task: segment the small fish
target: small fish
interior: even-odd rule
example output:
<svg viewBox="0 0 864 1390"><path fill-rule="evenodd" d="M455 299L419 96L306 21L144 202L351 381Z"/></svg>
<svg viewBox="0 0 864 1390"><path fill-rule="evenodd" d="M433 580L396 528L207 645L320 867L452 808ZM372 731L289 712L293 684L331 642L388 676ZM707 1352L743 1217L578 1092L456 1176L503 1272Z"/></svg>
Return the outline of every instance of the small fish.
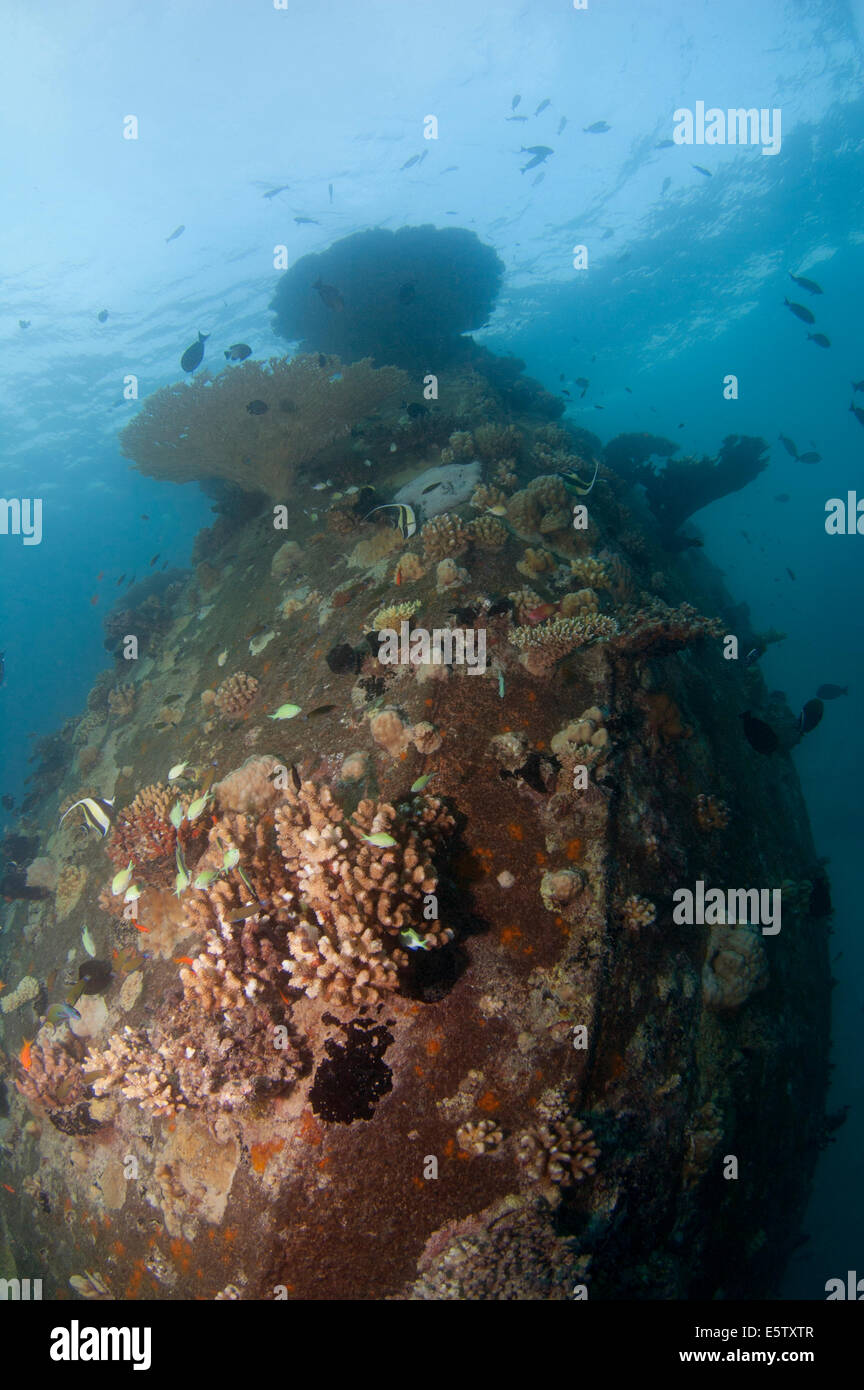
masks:
<svg viewBox="0 0 864 1390"><path fill-rule="evenodd" d="M126 578L126 574L125 573L120 576L116 582L118 587L123 583Z"/></svg>
<svg viewBox="0 0 864 1390"><path fill-rule="evenodd" d="M331 204L333 203L334 193L334 186L332 182L328 184L328 188L329 200Z"/></svg>
<svg viewBox="0 0 864 1390"><path fill-rule="evenodd" d="M244 360L250 356L252 351L251 347L244 343L236 343L223 352L225 359L231 361L240 361Z"/></svg>
<svg viewBox="0 0 864 1390"><path fill-rule="evenodd" d="M201 363L204 353L204 344L210 335L203 335L199 329L197 341L188 347L184 352L181 358L180 363L182 370L187 373L193 372Z"/></svg>
<svg viewBox="0 0 864 1390"><path fill-rule="evenodd" d="M294 218L295 224L302 225L307 224L320 225L317 219L305 216L295 216Z"/></svg>
<svg viewBox="0 0 864 1390"><path fill-rule="evenodd" d="M797 460L799 457L797 448L794 442L788 437L782 435L782 433L778 435L778 437L790 455Z"/></svg>
<svg viewBox="0 0 864 1390"><path fill-rule="evenodd" d="M441 481L434 483L429 485L422 490L421 495L427 495L441 486L442 486Z"/></svg>
<svg viewBox="0 0 864 1390"><path fill-rule="evenodd" d="M831 348L831 341L827 336L821 333L817 333L815 334L808 334L807 339L814 342L817 345L823 348Z"/></svg>
<svg viewBox="0 0 864 1390"><path fill-rule="evenodd" d="M796 581L796 576L792 570L788 567L786 567L786 572L793 581Z"/></svg>
<svg viewBox="0 0 864 1390"><path fill-rule="evenodd" d="M551 105L551 100L547 98L540 102L534 112L535 118Z"/></svg>
<svg viewBox="0 0 864 1390"><path fill-rule="evenodd" d="M330 714L340 707L334 703L328 703L316 707L306 713L305 718L306 720Z"/></svg>
<svg viewBox="0 0 864 1390"><path fill-rule="evenodd" d="M764 721L752 715L749 710L740 715L742 721L744 734L751 746L762 754L769 755L775 752L779 747L779 739L775 731Z"/></svg>
<svg viewBox="0 0 864 1390"><path fill-rule="evenodd" d="M229 872L239 865L240 857L240 851L236 846L230 848L224 852L223 859L223 867L226 872Z"/></svg>
<svg viewBox="0 0 864 1390"><path fill-rule="evenodd" d="M665 193L671 185L672 181L671 177L667 176L664 180L661 189L661 195Z"/></svg>
<svg viewBox="0 0 864 1390"><path fill-rule="evenodd" d="M73 1006L68 1003L56 1003L48 1009L46 1016L47 1022L56 1027L71 1020L76 1020L81 1018L80 1012Z"/></svg>
<svg viewBox="0 0 864 1390"><path fill-rule="evenodd" d="M363 835L362 838L368 843L376 847L386 848L395 846L398 842L390 835L382 830L369 835Z"/></svg>
<svg viewBox="0 0 864 1390"><path fill-rule="evenodd" d="M82 807L86 824L92 829L98 830L104 839L111 827L114 803L115 798L109 799L87 797L77 801L70 806L60 819L59 824L62 824L66 817L78 806Z"/></svg>
<svg viewBox="0 0 864 1390"><path fill-rule="evenodd" d="M279 707L276 711L268 716L270 718L274 720L283 720L292 719L301 712L301 707L295 704L285 703Z"/></svg>
<svg viewBox="0 0 864 1390"><path fill-rule="evenodd" d="M28 329L31 325L31 321L26 321L20 318L18 322L20 329L24 330Z"/></svg>
<svg viewBox="0 0 864 1390"><path fill-rule="evenodd" d="M498 675L498 688L499 698L504 698L505 690L505 682L503 672L499 670Z"/></svg>
<svg viewBox="0 0 864 1390"><path fill-rule="evenodd" d="M172 766L168 773L168 782L177 780L182 777L186 769L189 765L189 761L185 761Z"/></svg>
<svg viewBox="0 0 864 1390"><path fill-rule="evenodd" d="M814 281L801 276L796 276L790 272L790 277L796 285L813 294L822 294L823 292L820 286Z"/></svg>
<svg viewBox="0 0 864 1390"><path fill-rule="evenodd" d="M89 927L85 926L82 932L81 941L86 952L91 958L95 957L97 953L94 941L91 933Z"/></svg>
<svg viewBox="0 0 864 1390"><path fill-rule="evenodd" d="M567 116L562 116L557 129L557 135L561 134L565 128L567 124Z"/></svg>
<svg viewBox="0 0 864 1390"><path fill-rule="evenodd" d="M384 504L374 508L365 516L364 520L379 510L396 510L396 527L405 539L410 538L417 530L416 514L413 508L405 504Z"/></svg>
<svg viewBox="0 0 864 1390"><path fill-rule="evenodd" d="M788 298L784 298L784 305L789 308L791 312L803 322L807 324L811 324L815 323L815 317L809 309L804 306L788 300Z"/></svg>
<svg viewBox="0 0 864 1390"><path fill-rule="evenodd" d="M799 728L802 735L813 730L820 722L824 713L824 704L820 698L815 698L806 702L799 717Z"/></svg>
<svg viewBox="0 0 864 1390"><path fill-rule="evenodd" d="M289 770L293 787L296 793L301 790L302 781L298 770L295 764L292 764Z"/></svg>
<svg viewBox="0 0 864 1390"><path fill-rule="evenodd" d="M131 859L127 868L117 873L112 880L111 893L115 896L125 893L131 883L133 875L133 862Z"/></svg>
<svg viewBox="0 0 864 1390"><path fill-rule="evenodd" d="M487 617L492 618L513 613L513 600L509 598L501 598L493 602L487 611Z"/></svg>
<svg viewBox="0 0 864 1390"><path fill-rule="evenodd" d="M604 120L600 120L595 122L588 127L583 128L583 133L607 133L612 127Z"/></svg>
<svg viewBox="0 0 864 1390"><path fill-rule="evenodd" d="M694 163L692 167L701 174L707 177L713 177L710 171L702 166Z"/></svg>
<svg viewBox="0 0 864 1390"><path fill-rule="evenodd" d="M758 663L765 651L757 647L753 647L746 655L744 664L747 669L751 668Z"/></svg>
<svg viewBox="0 0 864 1390"><path fill-rule="evenodd" d="M29 1071L32 1064L32 1058L31 1051L34 1039L24 1041L19 1053L18 1059L24 1070Z"/></svg>
<svg viewBox="0 0 864 1390"><path fill-rule="evenodd" d="M673 147L674 143L672 139L667 138L655 143L654 148L657 149L664 149Z"/></svg>
<svg viewBox="0 0 864 1390"><path fill-rule="evenodd" d="M859 383L852 382L851 385L854 392L864 392L864 381L857 382Z"/></svg>
<svg viewBox="0 0 864 1390"><path fill-rule="evenodd" d="M519 115L512 115L504 119L511 122L518 122L527 123L528 117Z"/></svg>
<svg viewBox="0 0 864 1390"><path fill-rule="evenodd" d="M15 803L15 798L10 794L4 794L0 799L0 803L6 810L11 811L14 809Z"/></svg>
<svg viewBox="0 0 864 1390"><path fill-rule="evenodd" d="M173 806L169 814L169 821L175 830L179 830L184 818L184 809L181 802L177 801Z"/></svg>
<svg viewBox="0 0 864 1390"><path fill-rule="evenodd" d="M515 111L519 104L521 100L521 95L517 94L512 97L511 103L511 110Z"/></svg>
<svg viewBox="0 0 864 1390"><path fill-rule="evenodd" d="M489 514L499 517L503 517L507 515L507 507L503 504L496 504L486 509Z"/></svg>
<svg viewBox="0 0 864 1390"><path fill-rule="evenodd" d="M415 419L421 418L429 413L428 407L419 402L411 402L405 407L406 411L410 418Z"/></svg>
<svg viewBox="0 0 864 1390"><path fill-rule="evenodd" d="M287 191L290 187L289 185L282 185L263 193L262 197L266 199L271 199L273 198L283 191Z"/></svg>
<svg viewBox="0 0 864 1390"><path fill-rule="evenodd" d="M131 884L124 895L124 902L128 904L136 902L141 896L141 890L136 884Z"/></svg>
<svg viewBox="0 0 864 1390"><path fill-rule="evenodd" d="M431 779L436 775L433 771L417 778L409 790L413 793L418 793L423 791Z"/></svg>
<svg viewBox="0 0 864 1390"><path fill-rule="evenodd" d="M192 822L198 818L204 810L210 798L209 793L194 799L189 806L186 814L188 822Z"/></svg>
<svg viewBox="0 0 864 1390"><path fill-rule="evenodd" d="M104 309L98 313L97 317L97 321L101 323L106 322L109 316L109 312Z"/></svg>
<svg viewBox="0 0 864 1390"><path fill-rule="evenodd" d="M225 649L217 656L217 664L219 667L223 667L227 661L228 653L227 649Z"/></svg>
<svg viewBox="0 0 864 1390"><path fill-rule="evenodd" d="M400 940L403 941L409 950L428 949L425 938L420 936L413 928L409 928L400 932Z"/></svg>
<svg viewBox="0 0 864 1390"><path fill-rule="evenodd" d="M326 284L319 277L312 287L318 292L319 296L326 307L331 310L340 311L344 309L344 301L342 295L336 287Z"/></svg>
<svg viewBox="0 0 864 1390"><path fill-rule="evenodd" d="M219 875L218 870L205 870L198 874L193 884L193 887L200 890L206 889Z"/></svg>
<svg viewBox="0 0 864 1390"><path fill-rule="evenodd" d="M864 427L864 409L855 406L854 403L851 403L849 409L852 412L859 423Z"/></svg>
<svg viewBox="0 0 864 1390"><path fill-rule="evenodd" d="M590 483L585 482L572 470L558 472L557 476L564 482L565 488L581 496L588 495L592 490L598 476L599 460L595 460L594 472Z"/></svg>
<svg viewBox="0 0 864 1390"><path fill-rule="evenodd" d="M329 650L325 658L327 664L330 670L336 674L356 673L362 661L362 655L358 661L358 654L349 643L340 643Z"/></svg>
<svg viewBox="0 0 864 1390"><path fill-rule="evenodd" d="M822 461L822 457L817 451L810 451L806 453L799 455L799 461L808 464L814 464Z"/></svg>
<svg viewBox="0 0 864 1390"><path fill-rule="evenodd" d="M782 493L774 496L774 500L777 502L784 503L790 501L790 495L788 494Z"/></svg>
<svg viewBox="0 0 864 1390"><path fill-rule="evenodd" d="M268 412L269 408L266 402L259 399L254 399L246 405L246 410L250 415L259 416L263 415Z"/></svg>
<svg viewBox="0 0 864 1390"><path fill-rule="evenodd" d="M580 378L576 378L574 384L579 387L584 389L588 388L590 384L590 380L582 377L578 377Z"/></svg>
<svg viewBox="0 0 864 1390"><path fill-rule="evenodd" d="M554 603L546 602L526 612L526 617L529 625L535 626L544 622L555 614L558 610L558 606Z"/></svg>
<svg viewBox="0 0 864 1390"><path fill-rule="evenodd" d="M400 171L406 170L416 165L421 160L421 155L417 154L408 158L402 166L400 166Z"/></svg>
<svg viewBox="0 0 864 1390"><path fill-rule="evenodd" d="M185 225L181 224L164 240L166 244L170 243L182 235L185 230Z"/></svg>
<svg viewBox="0 0 864 1390"><path fill-rule="evenodd" d="M841 687L830 683L820 686L816 693L818 698L822 700L833 700L849 694L849 687Z"/></svg>

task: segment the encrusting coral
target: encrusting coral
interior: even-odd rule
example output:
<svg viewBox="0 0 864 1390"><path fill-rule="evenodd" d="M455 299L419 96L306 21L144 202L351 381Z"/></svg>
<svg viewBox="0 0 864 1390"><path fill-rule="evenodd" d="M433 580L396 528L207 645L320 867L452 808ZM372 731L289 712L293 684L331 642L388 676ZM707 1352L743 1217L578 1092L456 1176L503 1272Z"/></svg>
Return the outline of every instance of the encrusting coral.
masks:
<svg viewBox="0 0 864 1390"><path fill-rule="evenodd" d="M397 392L405 393L410 387L404 373L393 367L374 368L368 358L345 366L334 358L322 368L316 355L302 355L291 359L271 358L266 364L249 360L212 378L205 370L192 381L164 387L151 395L120 435L121 451L143 474L179 483L219 477L248 492L262 492L277 500L285 500L296 466L309 460ZM251 401L262 401L267 410L251 414L247 408Z"/></svg>
<svg viewBox="0 0 864 1390"><path fill-rule="evenodd" d="M87 871L85 867L66 862L59 869L55 900L57 919L61 920L68 916L77 904L80 899L87 877Z"/></svg>
<svg viewBox="0 0 864 1390"><path fill-rule="evenodd" d="M125 717L131 714L135 704L136 696L136 687L131 684L123 684L108 692L107 701L109 712L116 717Z"/></svg>
<svg viewBox="0 0 864 1390"><path fill-rule="evenodd" d="M768 980L767 964L764 950L756 930L748 926L737 927L722 925L711 928L702 975L703 1000L709 1008L720 1011L737 1009L753 994L765 988Z"/></svg>

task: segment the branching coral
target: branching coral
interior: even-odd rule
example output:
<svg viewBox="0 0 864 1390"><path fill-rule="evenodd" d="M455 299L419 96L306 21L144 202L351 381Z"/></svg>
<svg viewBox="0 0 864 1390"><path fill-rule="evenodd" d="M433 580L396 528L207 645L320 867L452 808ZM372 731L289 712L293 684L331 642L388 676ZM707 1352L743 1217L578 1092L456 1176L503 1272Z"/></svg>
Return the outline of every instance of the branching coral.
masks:
<svg viewBox="0 0 864 1390"><path fill-rule="evenodd" d="M474 1122L467 1122L460 1126L457 1131L456 1136L460 1149L475 1156L479 1156L497 1149L503 1141L503 1132L498 1124L494 1120L485 1119Z"/></svg>
<svg viewBox="0 0 864 1390"><path fill-rule="evenodd" d="M549 534L569 527L571 520L571 509L566 489L562 480L552 475L542 475L532 480L526 488L514 494L508 504L507 514L509 522L518 534L529 537L539 534Z"/></svg>
<svg viewBox="0 0 864 1390"><path fill-rule="evenodd" d="M436 562L445 558L460 555L467 549L470 541L470 534L467 528L457 516L444 512L433 518L423 527L422 536L425 558L429 561Z"/></svg>
<svg viewBox="0 0 864 1390"><path fill-rule="evenodd" d="M507 494L498 486L483 483L476 488L471 497L471 506L478 511L487 511L491 509L498 509L505 510L508 500Z"/></svg>
<svg viewBox="0 0 864 1390"><path fill-rule="evenodd" d="M630 895L623 904L621 913L624 926L628 931L637 932L640 928L651 925L656 920L656 907L654 903L637 895Z"/></svg>
<svg viewBox="0 0 864 1390"><path fill-rule="evenodd" d="M131 804L120 811L106 848L111 861L119 867L124 867L131 861L135 866L137 875L149 881L147 866L159 864L174 856L178 835L169 818L173 806L179 802L185 813L192 799L192 794L157 783L146 786L139 791ZM188 823L184 821L181 826L181 844L187 846L190 830ZM161 881L162 873L157 873L157 881Z"/></svg>
<svg viewBox="0 0 864 1390"><path fill-rule="evenodd" d="M695 814L697 823L700 829L706 832L726 829L730 818L730 808L725 802L714 796L700 793L696 798Z"/></svg>
<svg viewBox="0 0 864 1390"><path fill-rule="evenodd" d="M510 631L509 640L521 650L520 661L533 676L549 676L558 661L575 649L595 641L608 639L618 631L616 622L611 618L588 613L584 616L565 618L558 617L536 626L519 626Z"/></svg>
<svg viewBox="0 0 864 1390"><path fill-rule="evenodd" d="M369 622L369 629L374 632L384 629L392 629L399 630L402 621L409 621L413 615L421 606L420 600L413 600L395 604L385 605L376 612Z"/></svg>
<svg viewBox="0 0 864 1390"><path fill-rule="evenodd" d="M516 568L518 572L528 579L533 579L545 573L552 571L555 567L555 560L551 553L542 547L536 549L528 547L525 551L522 559L517 563Z"/></svg>
<svg viewBox="0 0 864 1390"><path fill-rule="evenodd" d="M560 602L560 612L562 617L568 617L587 612L597 612L599 608L599 601L594 589L587 588L564 594Z"/></svg>
<svg viewBox="0 0 864 1390"><path fill-rule="evenodd" d="M594 1140L593 1132L577 1119L557 1120L531 1128L520 1137L516 1154L529 1176L538 1183L547 1197L554 1200L559 1189L583 1180L586 1175L593 1174L600 1151Z"/></svg>
<svg viewBox="0 0 864 1390"><path fill-rule="evenodd" d="M471 537L478 549L485 551L500 551L506 544L509 534L505 525L495 516L487 514L474 519L469 525L468 529Z"/></svg>
<svg viewBox="0 0 864 1390"><path fill-rule="evenodd" d="M192 381L159 389L121 433L121 450L143 474L176 482L221 478L248 492L263 492L276 500L284 500L296 466L306 462L397 392L407 392L408 379L394 367L373 368L369 359L342 366L337 360L320 367L317 356L303 355L292 359L272 358L266 363L247 361L212 378L205 370ZM250 413L246 406L255 399L267 405L266 412Z"/></svg>
<svg viewBox="0 0 864 1390"><path fill-rule="evenodd" d="M259 685L258 680L241 671L232 675L222 682L216 692L215 705L224 718L235 718L245 713L257 696Z"/></svg>
<svg viewBox="0 0 864 1390"><path fill-rule="evenodd" d="M605 564L597 556L587 556L570 560L570 567L573 578L581 585L592 588L607 588L611 586L609 573Z"/></svg>
<svg viewBox="0 0 864 1390"><path fill-rule="evenodd" d="M561 767L558 782L559 790L566 791L573 787L575 769L581 765L589 769L596 767L605 760L610 750L610 740L608 731L605 726L603 713L599 708L592 706L584 711L577 720L572 721L551 738L550 751L560 759Z"/></svg>
<svg viewBox="0 0 864 1390"><path fill-rule="evenodd" d="M631 655L638 653L664 654L710 637L721 637L725 628L720 621L703 617L690 605L685 603L673 609L658 599L650 605L636 612L609 646L616 652Z"/></svg>
<svg viewBox="0 0 864 1390"><path fill-rule="evenodd" d="M66 1121L62 1115L56 1117L54 1112L73 1112L71 1119L84 1119L76 1114L78 1106L85 1105L89 1097L88 1087L83 1078L83 1071L78 1061L66 1047L56 1043L45 1041L32 1045L29 1069L21 1074L16 1083L19 1090L31 1105L45 1109L52 1121L61 1120L56 1126L62 1130ZM99 1125L93 1124L92 1129L96 1129Z"/></svg>

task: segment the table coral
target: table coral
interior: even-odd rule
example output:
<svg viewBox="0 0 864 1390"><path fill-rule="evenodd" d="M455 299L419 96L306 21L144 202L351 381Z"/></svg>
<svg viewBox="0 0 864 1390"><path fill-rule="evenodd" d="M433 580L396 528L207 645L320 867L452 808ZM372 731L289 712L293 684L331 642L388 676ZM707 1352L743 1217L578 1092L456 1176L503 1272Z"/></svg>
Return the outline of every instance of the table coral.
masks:
<svg viewBox="0 0 864 1390"><path fill-rule="evenodd" d="M322 371L316 355L301 355L291 359L274 357L265 362L247 361L213 378L205 369L192 381L163 387L150 396L120 435L120 450L143 474L180 483L211 478L223 479L246 492L263 492L278 502L285 500L295 467L311 459L397 391L407 392L408 380L396 367L374 368L368 358L345 366L337 362ZM262 399L269 408L265 413L251 415L245 407L254 399Z"/></svg>
<svg viewBox="0 0 864 1390"><path fill-rule="evenodd" d="M533 676L550 676L558 661L575 649L595 641L605 640L617 633L618 627L614 619L590 613L579 617L563 618L557 617L536 626L518 626L510 631L509 642L521 649L520 661Z"/></svg>

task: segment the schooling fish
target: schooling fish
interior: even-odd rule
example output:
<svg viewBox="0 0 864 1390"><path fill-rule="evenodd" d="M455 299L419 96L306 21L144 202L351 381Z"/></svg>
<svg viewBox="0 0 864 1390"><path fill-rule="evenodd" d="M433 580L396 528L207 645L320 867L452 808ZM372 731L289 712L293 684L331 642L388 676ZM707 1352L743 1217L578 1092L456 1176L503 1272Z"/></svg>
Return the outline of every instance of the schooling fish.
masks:
<svg viewBox="0 0 864 1390"><path fill-rule="evenodd" d="M189 373L193 372L201 363L204 353L204 344L210 335L203 335L199 329L197 341L188 347L181 357L180 364L183 371Z"/></svg>
<svg viewBox="0 0 864 1390"><path fill-rule="evenodd" d="M765 722L752 715L748 710L741 714L744 735L751 746L762 754L769 755L775 752L779 747L779 739L775 731Z"/></svg>
<svg viewBox="0 0 864 1390"><path fill-rule="evenodd" d="M107 310L103 310L98 313L97 318L97 322L103 323L107 321L109 314Z"/></svg>
<svg viewBox="0 0 864 1390"><path fill-rule="evenodd" d="M420 161L421 157L419 154L415 154L403 163L400 167L400 171L406 170L414 166Z"/></svg>
<svg viewBox="0 0 864 1390"><path fill-rule="evenodd" d="M521 100L521 95L517 94L513 96L511 103L511 110L515 111L519 104Z"/></svg>
<svg viewBox="0 0 864 1390"><path fill-rule="evenodd" d="M694 163L692 167L701 174L707 177L713 177L710 171L705 168L704 167Z"/></svg>
<svg viewBox="0 0 864 1390"><path fill-rule="evenodd" d="M185 225L181 224L165 239L166 244L167 244L178 238L185 230Z"/></svg>
<svg viewBox="0 0 864 1390"><path fill-rule="evenodd" d="M114 804L115 798L109 799L87 797L74 802L60 818L59 824L62 824L66 817L75 809L80 806L83 811L85 822L89 828L98 830L103 838L107 835L111 828Z"/></svg>
<svg viewBox="0 0 864 1390"><path fill-rule="evenodd" d="M255 399L248 403L246 407L247 412L254 416L261 416L268 412L269 408L266 402L259 399Z"/></svg>
<svg viewBox="0 0 864 1390"><path fill-rule="evenodd" d="M806 702L799 717L799 728L802 735L814 729L822 719L824 712L823 701L817 697Z"/></svg>
<svg viewBox="0 0 864 1390"><path fill-rule="evenodd" d="M813 294L823 294L821 287L816 282L804 277L795 275L790 272L790 277L796 285Z"/></svg>
<svg viewBox="0 0 864 1390"><path fill-rule="evenodd" d="M790 437L783 436L782 433L777 436L783 444L789 454L796 460L799 458L797 447Z"/></svg>
<svg viewBox="0 0 864 1390"><path fill-rule="evenodd" d="M551 100L547 98L540 102L535 110L534 115L537 116L551 105Z"/></svg>
<svg viewBox="0 0 864 1390"><path fill-rule="evenodd" d="M857 383L853 382L851 383L853 392L864 392L864 380Z"/></svg>
<svg viewBox="0 0 864 1390"><path fill-rule="evenodd" d="M583 133L607 133L612 127L604 120L600 120L585 128L583 128Z"/></svg>
<svg viewBox="0 0 864 1390"><path fill-rule="evenodd" d="M293 220L294 220L296 224L301 225L307 224L320 225L320 222L310 217L302 216L295 216Z"/></svg>
<svg viewBox="0 0 864 1390"><path fill-rule="evenodd" d="M274 720L285 720L293 718L301 712L301 707L295 704L286 703L282 705L273 713L267 716Z"/></svg>
<svg viewBox="0 0 864 1390"><path fill-rule="evenodd" d="M251 347L244 343L237 343L229 347L224 353L225 359L232 361L240 361L244 360L250 356L252 351Z"/></svg>
<svg viewBox="0 0 864 1390"><path fill-rule="evenodd" d="M664 149L673 147L675 141L667 138L655 143L654 149Z"/></svg>
<svg viewBox="0 0 864 1390"><path fill-rule="evenodd" d="M814 464L822 461L822 457L817 451L810 451L806 453L799 455L799 461L808 464Z"/></svg>
<svg viewBox="0 0 864 1390"><path fill-rule="evenodd" d="M261 196L267 199L272 199L280 193L289 189L290 185L282 185L265 192Z"/></svg>
<svg viewBox="0 0 864 1390"><path fill-rule="evenodd" d="M783 493L774 496L774 501L784 503L790 501L790 495Z"/></svg>
<svg viewBox="0 0 864 1390"><path fill-rule="evenodd" d="M831 341L827 336L821 333L817 333L815 334L808 334L807 339L815 343L822 348L831 348Z"/></svg>
<svg viewBox="0 0 864 1390"><path fill-rule="evenodd" d="M667 176L664 180L661 189L661 194L665 194L665 193L671 185L672 181L671 177Z"/></svg>
<svg viewBox="0 0 864 1390"><path fill-rule="evenodd" d="M368 835L363 835L362 838L368 843L374 846L384 848L396 846L397 842L392 836L385 832L381 831Z"/></svg>
<svg viewBox="0 0 864 1390"><path fill-rule="evenodd" d="M849 409L861 425L864 426L864 409L855 406L854 403L851 403Z"/></svg>
<svg viewBox="0 0 864 1390"><path fill-rule="evenodd" d="M567 116L562 116L557 130L557 134L560 135L566 127L567 123Z"/></svg>
<svg viewBox="0 0 864 1390"><path fill-rule="evenodd" d="M792 313L802 321L807 324L811 324L815 323L815 317L811 311L805 306L789 301L788 298L784 298L784 305L789 308Z"/></svg>
<svg viewBox="0 0 864 1390"><path fill-rule="evenodd" d="M820 686L816 693L819 698L823 700L832 700L847 695L849 691L849 687L840 687L831 683Z"/></svg>
<svg viewBox="0 0 864 1390"><path fill-rule="evenodd" d="M316 290L325 306L330 310L340 311L344 309L344 301L342 295L336 287L327 284L319 277L313 284L312 288Z"/></svg>

